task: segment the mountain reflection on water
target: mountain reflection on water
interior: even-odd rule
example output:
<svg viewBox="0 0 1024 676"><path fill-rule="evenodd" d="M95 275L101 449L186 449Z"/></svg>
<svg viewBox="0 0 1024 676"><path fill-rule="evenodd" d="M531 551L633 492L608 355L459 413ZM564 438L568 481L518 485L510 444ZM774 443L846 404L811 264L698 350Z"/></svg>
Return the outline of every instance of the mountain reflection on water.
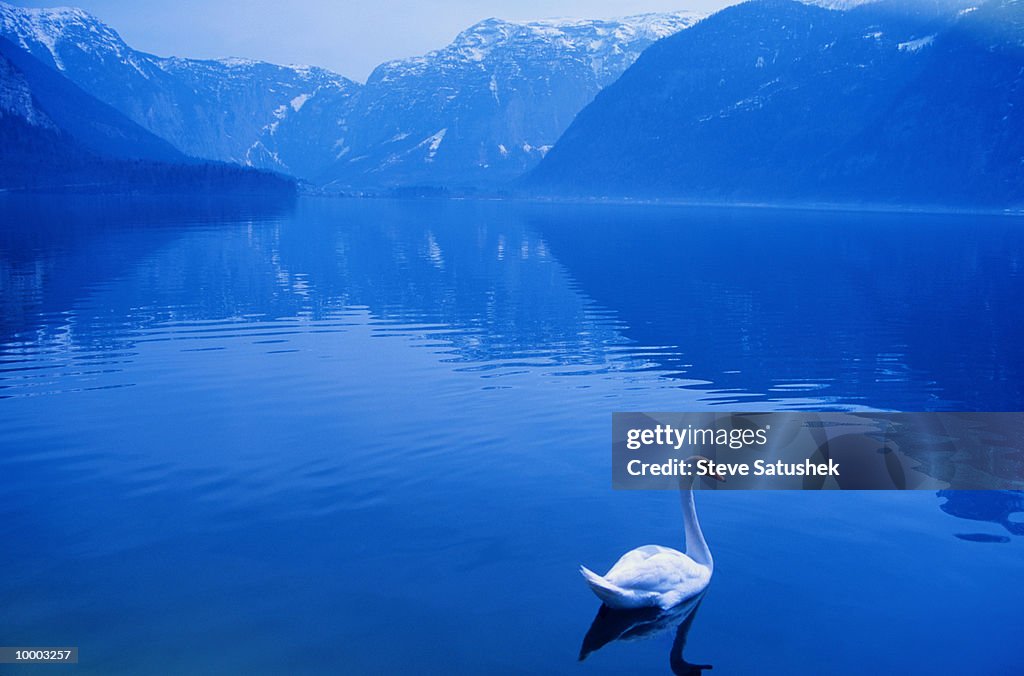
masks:
<svg viewBox="0 0 1024 676"><path fill-rule="evenodd" d="M1024 536L1024 491L966 491L944 490L936 493L943 501L940 505L941 510L958 518L996 524L1013 536ZM1003 534L977 533L958 533L957 537L970 541L1007 543L1011 539Z"/></svg>

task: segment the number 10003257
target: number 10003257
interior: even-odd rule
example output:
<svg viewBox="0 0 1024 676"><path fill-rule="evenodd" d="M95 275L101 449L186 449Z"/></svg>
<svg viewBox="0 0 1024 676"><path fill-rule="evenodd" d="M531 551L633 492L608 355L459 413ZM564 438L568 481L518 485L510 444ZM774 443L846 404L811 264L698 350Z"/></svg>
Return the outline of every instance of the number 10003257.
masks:
<svg viewBox="0 0 1024 676"><path fill-rule="evenodd" d="M0 647L0 664L37 663L78 663L78 648L22 647Z"/></svg>

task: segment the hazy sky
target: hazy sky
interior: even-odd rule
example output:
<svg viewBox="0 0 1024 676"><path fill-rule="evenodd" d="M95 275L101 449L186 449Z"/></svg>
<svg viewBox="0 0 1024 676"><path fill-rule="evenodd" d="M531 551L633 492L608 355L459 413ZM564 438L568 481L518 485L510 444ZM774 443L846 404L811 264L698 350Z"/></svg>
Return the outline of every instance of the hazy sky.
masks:
<svg viewBox="0 0 1024 676"><path fill-rule="evenodd" d="M84 8L115 28L132 47L157 54L204 58L235 56L261 59L279 63L298 63L324 66L353 79L364 80L373 67L386 60L420 54L446 45L460 30L484 18L528 19L551 17L613 17L639 13L685 9L712 11L736 0L449 0L438 2L407 0L298 0L293 2L260 0L30 0L6 0L21 6L76 6Z"/></svg>

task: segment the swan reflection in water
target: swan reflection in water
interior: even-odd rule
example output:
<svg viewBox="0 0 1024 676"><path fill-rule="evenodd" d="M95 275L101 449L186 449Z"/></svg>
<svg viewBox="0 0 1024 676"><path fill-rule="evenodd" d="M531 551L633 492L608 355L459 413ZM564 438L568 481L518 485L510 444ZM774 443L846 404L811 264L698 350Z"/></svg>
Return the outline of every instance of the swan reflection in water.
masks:
<svg viewBox="0 0 1024 676"><path fill-rule="evenodd" d="M580 662L603 647L616 641L627 641L648 638L676 626L676 633L669 657L671 671L678 676L697 676L713 665L693 664L686 661L683 654L688 634L704 595L700 594L676 606L665 610L654 607L635 609L615 609L602 604L583 640L579 655Z"/></svg>

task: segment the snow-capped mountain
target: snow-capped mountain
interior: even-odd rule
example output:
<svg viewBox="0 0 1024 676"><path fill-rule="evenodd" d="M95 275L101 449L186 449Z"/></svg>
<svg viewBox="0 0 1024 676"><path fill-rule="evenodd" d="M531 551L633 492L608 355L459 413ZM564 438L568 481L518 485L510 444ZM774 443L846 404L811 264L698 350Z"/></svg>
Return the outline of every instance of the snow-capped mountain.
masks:
<svg viewBox="0 0 1024 676"><path fill-rule="evenodd" d="M199 60L179 58L163 58L152 61L174 85L168 91L173 97L173 116L162 120L163 106L142 107L136 100L128 99L123 105L132 106L133 118L147 118L149 127L195 155L236 162L244 165L281 171L298 176L310 176L322 167L312 150L328 144L336 137L332 124L339 115L317 116L313 125L306 123L312 110L321 110L325 100L331 109L343 110L359 85L333 72L318 67L284 66L244 59Z"/></svg>
<svg viewBox="0 0 1024 676"><path fill-rule="evenodd" d="M0 2L0 31L11 41L27 51L39 60L64 72L75 63L65 64L65 57L73 62L81 60L80 53L93 54L95 59L108 65L121 62L145 74L146 65L131 48L127 46L116 32L83 10L75 8L22 8Z"/></svg>
<svg viewBox="0 0 1024 676"><path fill-rule="evenodd" d="M173 162L183 162L187 159L170 144L129 119L118 110L96 99L19 47L0 36L0 71L4 72L0 85L0 110L38 130L58 131L65 141L96 157Z"/></svg>
<svg viewBox="0 0 1024 676"><path fill-rule="evenodd" d="M306 159L302 152L291 152L289 144L280 144L276 137L284 120L318 96L344 100L358 85L328 70L234 59L207 61L177 58L162 58L130 48L113 29L83 10L63 8L47 9L21 8L0 2L0 34L102 101L118 109L135 122L168 141L186 154L296 173Z"/></svg>
<svg viewBox="0 0 1024 676"><path fill-rule="evenodd" d="M789 0L754 0L719 11L694 28L657 43L583 111L524 183L544 193L732 200L897 201L924 204L1018 204L1024 196L1021 169L1024 165L1024 1L992 0L971 11L951 3L915 3L887 0L837 12Z"/></svg>
<svg viewBox="0 0 1024 676"><path fill-rule="evenodd" d="M335 163L322 177L341 185L484 185L508 180L536 164L583 107L605 86L616 79L653 42L695 24L702 16L694 13L646 14L617 20L547 20L518 23L489 18L461 32L449 46L422 56L389 62L376 68L361 91L332 147Z"/></svg>
<svg viewBox="0 0 1024 676"><path fill-rule="evenodd" d="M515 23L490 18L462 31L449 46L419 57L385 63L374 71L365 87L322 68L278 65L243 59L201 60L159 57L130 48L115 31L82 9L23 9L0 1L0 34L90 93L187 154L281 171L333 186L374 188L414 184L447 185L481 185L501 183L534 166L596 92L616 79L653 42L695 24L702 16L694 13L648 14L616 20L549 20Z"/></svg>
<svg viewBox="0 0 1024 676"><path fill-rule="evenodd" d="M423 56L382 64L363 86L322 68L289 66L239 59L205 60L162 58L130 48L115 31L82 9L23 9L0 1L0 34L72 80L75 84L189 155L273 169L338 186L379 187L408 184L482 184L502 182L535 165L583 106L627 68L647 45L696 23L702 16L693 13L651 14L616 20L547 20L519 23L490 19L464 30L449 46Z"/></svg>
<svg viewBox="0 0 1024 676"><path fill-rule="evenodd" d="M98 100L18 45L0 36L0 183L0 190L54 190L191 192L202 191L290 195L294 193L294 183L279 176L222 163L204 162L188 158L166 141L148 131L111 106Z"/></svg>

